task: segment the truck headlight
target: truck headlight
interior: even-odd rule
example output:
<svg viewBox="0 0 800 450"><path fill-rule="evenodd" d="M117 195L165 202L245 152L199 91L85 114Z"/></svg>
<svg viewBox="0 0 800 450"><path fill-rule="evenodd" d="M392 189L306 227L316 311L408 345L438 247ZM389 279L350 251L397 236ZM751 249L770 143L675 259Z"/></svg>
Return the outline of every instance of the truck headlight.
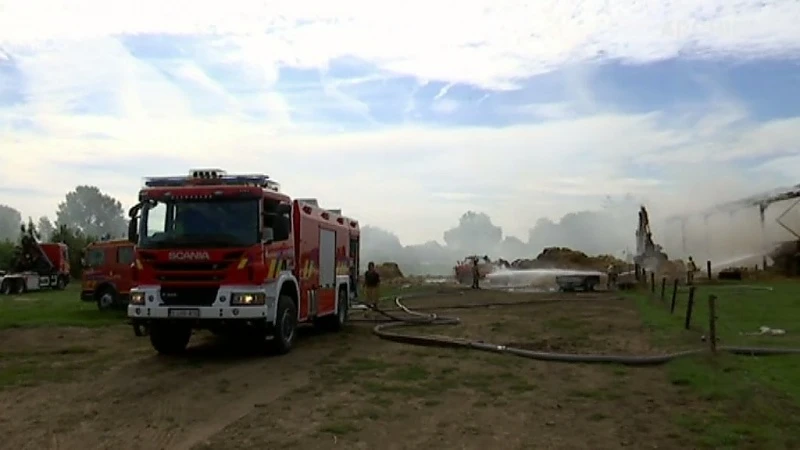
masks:
<svg viewBox="0 0 800 450"><path fill-rule="evenodd" d="M130 295L130 304L137 305L144 305L145 303L145 296L144 292L131 292Z"/></svg>
<svg viewBox="0 0 800 450"><path fill-rule="evenodd" d="M266 300L266 295L262 293L234 293L231 297L231 304L240 306L255 305L264 305Z"/></svg>

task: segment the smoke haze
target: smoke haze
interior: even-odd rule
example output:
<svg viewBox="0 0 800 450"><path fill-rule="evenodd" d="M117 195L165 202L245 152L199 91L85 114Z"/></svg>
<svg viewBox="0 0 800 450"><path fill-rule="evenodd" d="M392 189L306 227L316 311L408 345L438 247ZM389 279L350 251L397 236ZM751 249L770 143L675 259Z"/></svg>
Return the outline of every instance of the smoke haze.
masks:
<svg viewBox="0 0 800 450"><path fill-rule="evenodd" d="M638 225L638 209L642 204L648 209L654 241L663 247L671 259L693 257L699 261L711 260L715 266L738 263L749 264L760 263L764 248L770 250L778 243L797 238L775 221L795 200L772 203L766 211L763 232L757 207L743 208L731 214L726 212L710 215L706 223L703 212L712 206L762 193L775 188L764 181L746 183L736 178L720 174L712 179L671 187L671 191L639 197L631 194L621 197L608 196L593 209L571 212L556 220L543 217L530 225L528 235L523 237L505 235L502 228L494 223L486 213L466 211L451 228L443 231L441 240L417 245L404 245L391 231L368 225L364 227L362 253L364 261L395 261L407 274L448 274L457 260L472 254L487 255L493 259L534 258L545 247L566 247L592 255L609 254L624 260L628 252L635 253L635 231ZM782 220L790 229L800 230L800 207L784 216ZM667 220L676 215L688 215L683 236L680 221ZM689 170L684 177L693 176Z"/></svg>

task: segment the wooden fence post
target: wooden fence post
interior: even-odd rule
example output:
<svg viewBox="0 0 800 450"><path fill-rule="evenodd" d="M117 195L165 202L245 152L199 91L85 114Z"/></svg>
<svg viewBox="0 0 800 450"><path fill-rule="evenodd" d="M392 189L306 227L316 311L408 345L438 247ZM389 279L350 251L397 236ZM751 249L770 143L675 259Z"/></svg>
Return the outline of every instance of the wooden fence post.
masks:
<svg viewBox="0 0 800 450"><path fill-rule="evenodd" d="M671 300L670 313L673 314L676 306L676 300L678 285L679 280L676 278L673 283L673 286Z"/></svg>
<svg viewBox="0 0 800 450"><path fill-rule="evenodd" d="M712 278L711 262L712 261L708 260L706 265L707 271L708 280L711 280Z"/></svg>
<svg viewBox="0 0 800 450"><path fill-rule="evenodd" d="M712 354L717 354L717 350L716 315L716 303L717 297L714 295L709 295L708 299L709 317L709 336L708 336L710 348Z"/></svg>
<svg viewBox="0 0 800 450"><path fill-rule="evenodd" d="M662 277L661 289L660 294L660 299L663 303L665 299L665 298L666 278L667 277Z"/></svg>
<svg viewBox="0 0 800 450"><path fill-rule="evenodd" d="M650 280L651 290L651 294L655 294L655 272L650 272Z"/></svg>
<svg viewBox="0 0 800 450"><path fill-rule="evenodd" d="M695 286L690 286L689 293L685 318L685 329L688 330L690 329L694 301L695 293Z"/></svg>

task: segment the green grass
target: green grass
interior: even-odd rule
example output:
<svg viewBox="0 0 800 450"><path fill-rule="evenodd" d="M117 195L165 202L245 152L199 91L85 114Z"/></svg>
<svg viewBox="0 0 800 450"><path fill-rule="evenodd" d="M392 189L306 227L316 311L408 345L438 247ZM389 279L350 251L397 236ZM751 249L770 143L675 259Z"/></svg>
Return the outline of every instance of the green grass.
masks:
<svg viewBox="0 0 800 450"><path fill-rule="evenodd" d="M771 449L800 448L800 364L800 356L744 357L721 354L714 357L710 355L680 360L667 365L669 381L692 398L697 406L673 420L695 439L700 448L730 449L737 448ZM800 347L800 328L797 324L800 310L800 283L783 281L774 283L746 284L773 287L773 291L738 288L733 284L698 286L691 331L683 328L687 299L686 291L679 294L678 306L674 315L669 314L669 294L664 304L642 292L634 294L645 324L652 330L656 343L661 346L708 345L698 338L708 330L708 295L717 295L717 327L721 345ZM740 333L757 332L760 326L785 329L786 336L747 336Z"/></svg>
<svg viewBox="0 0 800 450"><path fill-rule="evenodd" d="M709 306L708 299L711 294L716 296L717 334L720 345L745 346L773 346L800 347L800 321L796 320L800 311L800 282L782 281L771 283L723 283L711 285L697 285L691 321L691 329L700 334L707 334L709 327ZM686 315L688 300L688 288L679 288L674 315L670 315L668 311L671 299L669 289L664 302L660 303L660 294L657 290L654 300L649 297L649 293L640 294L642 312L647 320L657 325L656 331L661 332L682 326ZM782 336L755 335L762 326L785 330L786 334ZM771 292L763 288L772 288Z"/></svg>
<svg viewBox="0 0 800 450"><path fill-rule="evenodd" d="M0 329L45 326L64 326L99 327L119 324L125 321L125 311L116 311L100 312L94 302L85 302L80 300L80 287L76 282L63 291L54 291L48 290L29 293L18 296L0 296ZM382 296L381 303L385 306L394 306L394 296L437 290L438 286L434 285L414 286L403 288L399 286L387 286L382 289Z"/></svg>
<svg viewBox="0 0 800 450"><path fill-rule="evenodd" d="M84 302L80 300L80 286L75 284L62 291L52 291L48 290L28 293L18 296L0 296L0 329L45 326L68 326L95 327L113 325L123 323L125 316L123 311L100 312L94 302Z"/></svg>

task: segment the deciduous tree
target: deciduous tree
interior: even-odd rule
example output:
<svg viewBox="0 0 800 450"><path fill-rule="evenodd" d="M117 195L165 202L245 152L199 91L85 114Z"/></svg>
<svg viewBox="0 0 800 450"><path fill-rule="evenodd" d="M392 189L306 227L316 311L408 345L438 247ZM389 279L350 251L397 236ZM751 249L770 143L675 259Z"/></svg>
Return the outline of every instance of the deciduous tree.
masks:
<svg viewBox="0 0 800 450"><path fill-rule="evenodd" d="M20 230L20 226L22 223L22 214L16 209L7 205L0 205L0 240L10 240L15 241L19 236Z"/></svg>
<svg viewBox="0 0 800 450"><path fill-rule="evenodd" d="M126 225L121 202L114 198L101 192L99 188L95 186L82 185L67 194L64 201L58 205L57 216L57 223L79 231L85 236L97 237L109 234L113 237L120 237L125 233Z"/></svg>
<svg viewBox="0 0 800 450"><path fill-rule="evenodd" d="M40 237L43 241L50 241L55 231L55 227L47 216L43 216L38 219L37 227Z"/></svg>

